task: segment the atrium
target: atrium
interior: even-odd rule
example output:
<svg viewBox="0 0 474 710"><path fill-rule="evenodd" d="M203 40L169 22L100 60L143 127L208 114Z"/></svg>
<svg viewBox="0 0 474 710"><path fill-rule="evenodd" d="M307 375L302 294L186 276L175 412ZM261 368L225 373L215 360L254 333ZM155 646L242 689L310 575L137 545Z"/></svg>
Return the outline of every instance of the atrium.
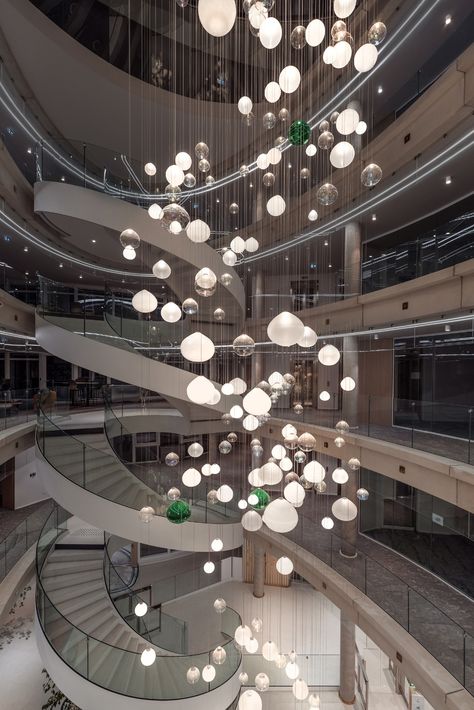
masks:
<svg viewBox="0 0 474 710"><path fill-rule="evenodd" d="M474 4L468 0L0 0L0 678L0 710L405 710L474 710Z"/></svg>

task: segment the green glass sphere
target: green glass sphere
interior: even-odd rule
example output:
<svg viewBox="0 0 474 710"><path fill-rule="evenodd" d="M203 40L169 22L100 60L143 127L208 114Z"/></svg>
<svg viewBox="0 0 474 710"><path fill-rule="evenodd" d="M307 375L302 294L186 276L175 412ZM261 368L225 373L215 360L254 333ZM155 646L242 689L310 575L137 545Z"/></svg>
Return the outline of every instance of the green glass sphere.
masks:
<svg viewBox="0 0 474 710"><path fill-rule="evenodd" d="M173 523L178 524L182 523L189 519L191 515L191 510L189 505L184 501L180 500L176 500L167 507L166 514L168 520Z"/></svg>
<svg viewBox="0 0 474 710"><path fill-rule="evenodd" d="M289 129L288 138L291 144L296 145L302 145L306 144L309 140L311 135L311 129L310 125L306 122L302 120L295 120L291 125Z"/></svg>
<svg viewBox="0 0 474 710"><path fill-rule="evenodd" d="M257 510L262 510L268 505L270 501L270 497L268 493L264 490L260 488L257 488L251 491L251 495L255 495L258 499L258 502L251 507Z"/></svg>

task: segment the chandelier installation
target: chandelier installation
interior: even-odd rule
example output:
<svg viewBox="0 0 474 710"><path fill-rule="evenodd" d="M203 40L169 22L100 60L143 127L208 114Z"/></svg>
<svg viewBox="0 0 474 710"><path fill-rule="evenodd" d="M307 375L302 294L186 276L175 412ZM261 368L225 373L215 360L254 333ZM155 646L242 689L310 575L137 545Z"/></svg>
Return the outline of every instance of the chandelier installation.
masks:
<svg viewBox="0 0 474 710"><path fill-rule="evenodd" d="M300 510L311 492L322 497L331 481L339 490L360 467L359 459L344 455L345 438L356 422L336 421L333 442L342 455L332 472L318 460L318 441L299 421L307 408L299 360L314 362L328 373L327 380L340 382L335 393L332 385L319 386L315 398L318 405L357 397L357 380L349 374L339 375L345 352L318 335L315 329L291 308L291 297L274 300L273 309L261 308L256 315L248 304L260 295L254 292L250 266L263 250L276 248L288 255L289 268L300 271L304 256L291 250L292 238L314 228L350 202L363 202L365 192L378 188L383 172L372 155L370 119L371 88L365 77L375 68L388 30L375 11L358 7L357 0L323 0L319 3L298 3L287 0L176 0L176 32L185 25L188 39L199 42L201 51L216 62L206 86L198 91L195 122L180 132L181 116L176 112L169 157L154 154L152 137L143 169L143 205L154 229L202 267L180 268L169 249L152 265L143 258L143 267L151 272L147 287L133 294L132 305L142 321L170 324L169 351L193 377L185 389L189 407L203 410L218 426L217 446L206 452L198 441L190 443L186 452L194 465L185 467L178 453L167 453L165 465L180 472L167 493L166 518L175 525L185 525L193 517L181 491L197 487L204 478L216 483L207 491L208 504L235 506L245 532L265 529L286 535L299 526ZM234 629L234 643L251 654L259 652L290 678L294 697L319 708L319 697L310 693L293 650L278 648L256 617ZM350 523L358 514L358 501L367 500L367 490L359 488L355 500L338 493L320 522L323 530ZM189 684L214 680L217 666L226 663L226 651L218 645L205 668L189 667L186 677ZM261 694L271 686L267 673L256 674L254 688L241 691L239 710L258 710L262 707ZM119 240L124 259L133 260L145 251L135 226L124 225ZM289 421L281 428L265 461L263 454L268 424L286 416ZM222 539L209 540L209 558L203 566L207 574L215 570L211 556L223 549ZM271 266L264 275L263 293L271 293L281 274ZM293 561L284 555L276 560L276 570L283 576L293 573ZM139 511L142 522L149 525L157 511L148 506ZM239 446L239 456L228 479L225 464ZM227 607L224 598L214 601L214 611L221 615ZM174 298L158 299L165 280ZM153 664L152 648L143 652L142 664ZM310 16L305 6L320 7L321 17ZM241 684L248 685L247 673L241 673ZM261 362L275 363L265 372ZM253 314L244 327L243 316Z"/></svg>

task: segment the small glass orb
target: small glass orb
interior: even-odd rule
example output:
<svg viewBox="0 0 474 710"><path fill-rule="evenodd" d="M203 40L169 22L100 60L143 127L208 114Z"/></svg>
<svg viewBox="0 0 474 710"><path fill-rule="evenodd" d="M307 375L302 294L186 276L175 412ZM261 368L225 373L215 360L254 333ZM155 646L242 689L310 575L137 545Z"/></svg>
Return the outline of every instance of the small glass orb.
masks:
<svg viewBox="0 0 474 710"><path fill-rule="evenodd" d="M229 441L225 440L223 440L219 443L218 448L220 453L224 455L225 455L229 454L232 450L232 445Z"/></svg>
<svg viewBox="0 0 474 710"><path fill-rule="evenodd" d="M151 666L154 662L156 658L156 653L154 649L150 647L146 647L142 652L140 658L141 664L146 667Z"/></svg>
<svg viewBox="0 0 474 710"><path fill-rule="evenodd" d="M227 440L231 443L233 444L237 442L238 441L238 437L236 433L234 432L230 432L227 436Z"/></svg>
<svg viewBox="0 0 474 710"><path fill-rule="evenodd" d="M246 334L243 334L234 339L233 344L233 349L236 354L241 357L248 357L252 355L255 349L255 342L251 337Z"/></svg>
<svg viewBox="0 0 474 710"><path fill-rule="evenodd" d="M366 501L369 497L369 491L364 488L360 488L356 491L356 495L358 499L362 501Z"/></svg>
<svg viewBox="0 0 474 710"><path fill-rule="evenodd" d="M360 469L360 461L357 457L353 457L348 460L348 466L350 469L355 471Z"/></svg>
<svg viewBox="0 0 474 710"><path fill-rule="evenodd" d="M263 175L262 181L265 187L272 187L275 183L275 175L272 173L268 172Z"/></svg>
<svg viewBox="0 0 474 710"><path fill-rule="evenodd" d="M226 412L228 413L224 413L221 417L221 420L225 426L231 424L232 420L230 413Z"/></svg>
<svg viewBox="0 0 474 710"><path fill-rule="evenodd" d="M237 260L237 256L233 251L232 249L227 249L223 252L222 259L224 264L228 266L233 266L236 264Z"/></svg>
<svg viewBox="0 0 474 710"><path fill-rule="evenodd" d="M259 633L261 632L263 627L263 623L262 619L258 617L254 617L251 621L251 627L254 633Z"/></svg>
<svg viewBox="0 0 474 710"><path fill-rule="evenodd" d="M192 685L195 684L199 681L200 677L200 673L199 669L195 666L193 666L188 669L186 676L187 680L187 682Z"/></svg>
<svg viewBox="0 0 474 710"><path fill-rule="evenodd" d="M320 203L325 206L328 206L335 203L338 197L338 190L333 184L329 183L325 183L318 189L317 194L317 198Z"/></svg>
<svg viewBox="0 0 474 710"><path fill-rule="evenodd" d="M149 162L145 164L144 169L145 173L149 176L153 176L157 173L157 169L154 163L150 162Z"/></svg>
<svg viewBox="0 0 474 710"><path fill-rule="evenodd" d="M326 130L321 133L318 138L318 147L323 150L327 150L331 149L334 143L334 136L332 132Z"/></svg>
<svg viewBox="0 0 474 710"><path fill-rule="evenodd" d="M255 685L256 689L260 692L264 692L268 690L270 683L268 675L262 672L257 674L255 678Z"/></svg>
<svg viewBox="0 0 474 710"><path fill-rule="evenodd" d="M245 672L241 672L239 675L239 681L241 685L246 685L248 682L248 674Z"/></svg>
<svg viewBox="0 0 474 710"><path fill-rule="evenodd" d="M179 489L175 487L173 487L168 490L167 496L170 501L174 501L179 499L181 494Z"/></svg>
<svg viewBox="0 0 474 710"><path fill-rule="evenodd" d="M308 220L311 221L316 221L318 218L318 214L316 210L313 209L309 211L308 216Z"/></svg>
<svg viewBox="0 0 474 710"><path fill-rule="evenodd" d="M345 441L342 436L341 438L340 436L334 439L334 443L337 448L341 448L345 445Z"/></svg>
<svg viewBox="0 0 474 710"><path fill-rule="evenodd" d="M284 480L286 485L287 484L294 482L299 482L299 476L294 471L290 471L290 472L286 474Z"/></svg>
<svg viewBox="0 0 474 710"><path fill-rule="evenodd" d="M199 171L204 173L209 172L210 168L210 164L208 160L204 158L200 160L199 159L198 167Z"/></svg>
<svg viewBox="0 0 474 710"><path fill-rule="evenodd" d="M284 108L282 108L279 112L278 116L280 121L285 122L289 121L290 117L290 114L288 109Z"/></svg>
<svg viewBox="0 0 474 710"><path fill-rule="evenodd" d="M166 465L170 467L175 467L179 462L179 456L175 452L171 452L166 455L165 460Z"/></svg>
<svg viewBox="0 0 474 710"><path fill-rule="evenodd" d="M294 28L291 33L290 37L290 41L293 48L299 50L303 48L306 44L306 28L300 25Z"/></svg>
<svg viewBox="0 0 474 710"><path fill-rule="evenodd" d="M143 506L139 512L139 517L141 521L145 523L149 523L153 518L155 511L153 507L149 506Z"/></svg>
<svg viewBox="0 0 474 710"><path fill-rule="evenodd" d="M224 321L225 317L225 312L222 308L218 308L214 310L214 314L213 315L215 320L219 322L220 322Z"/></svg>
<svg viewBox="0 0 474 710"><path fill-rule="evenodd" d="M316 440L314 436L307 432L305 432L298 437L298 445L302 452L308 452L313 451L316 445Z"/></svg>
<svg viewBox="0 0 474 710"><path fill-rule="evenodd" d="M140 238L137 232L130 228L128 228L121 232L119 239L121 244L123 248L132 247L135 251L140 245Z"/></svg>
<svg viewBox="0 0 474 710"><path fill-rule="evenodd" d="M329 122L326 120L322 120L324 121L321 121L318 128L321 134L322 133L328 131L330 127Z"/></svg>
<svg viewBox="0 0 474 710"><path fill-rule="evenodd" d="M293 408L294 411L297 415L301 415L302 414L304 410L302 405L300 403L296 403Z"/></svg>
<svg viewBox="0 0 474 710"><path fill-rule="evenodd" d="M234 202L229 205L229 213L233 215L235 215L239 213L239 205L236 203Z"/></svg>
<svg viewBox="0 0 474 710"><path fill-rule="evenodd" d="M208 175L205 180L205 184L207 185L211 185L215 183L215 179L212 175Z"/></svg>
<svg viewBox="0 0 474 710"><path fill-rule="evenodd" d="M203 571L207 574L212 574L215 570L215 563L209 560L204 563L203 567Z"/></svg>
<svg viewBox="0 0 474 710"><path fill-rule="evenodd" d="M267 112L263 117L262 121L265 129L272 129L276 124L276 120L277 122L276 116L271 112Z"/></svg>
<svg viewBox="0 0 474 710"><path fill-rule="evenodd" d="M165 193L167 197L169 203L174 203L178 201L181 193L181 188L178 186L167 185L165 188Z"/></svg>
<svg viewBox="0 0 474 710"><path fill-rule="evenodd" d="M135 249L131 246L126 246L123 250L123 257L128 260L134 260L136 257L136 253Z"/></svg>
<svg viewBox="0 0 474 710"><path fill-rule="evenodd" d="M245 510L248 506L247 500L241 499L238 502L238 508L242 510Z"/></svg>
<svg viewBox="0 0 474 710"><path fill-rule="evenodd" d="M366 187L372 187L379 183L382 178L382 170L376 163L371 163L364 168L361 174L361 183Z"/></svg>
<svg viewBox="0 0 474 710"><path fill-rule="evenodd" d="M344 434L349 432L350 428L349 424L345 421L341 420L336 423L335 429L338 433L343 434Z"/></svg>
<svg viewBox="0 0 474 710"><path fill-rule="evenodd" d="M225 662L226 658L227 655L225 649L221 646L217 646L212 653L212 658L213 662L217 665L221 665Z"/></svg>
<svg viewBox="0 0 474 710"><path fill-rule="evenodd" d="M212 489L208 491L207 496L207 500L209 504L213 505L217 503L218 502L217 491L218 490Z"/></svg>
<svg viewBox="0 0 474 710"><path fill-rule="evenodd" d="M305 167L306 168L302 168L300 172L300 177L302 180L306 180L310 178L310 171L309 169Z"/></svg>
<svg viewBox="0 0 474 710"><path fill-rule="evenodd" d="M380 21L376 21L370 28L368 32L368 42L376 46L380 45L384 40L386 36L387 32L387 28L385 24Z"/></svg>
<svg viewBox="0 0 474 710"><path fill-rule="evenodd" d="M338 111L333 111L330 117L330 123L332 124L336 124L339 113Z"/></svg>
<svg viewBox="0 0 474 710"><path fill-rule="evenodd" d="M316 155L317 151L316 145L312 143L311 143L309 144L308 144L305 151L307 156L310 157L314 157L312 156Z"/></svg>
<svg viewBox="0 0 474 710"><path fill-rule="evenodd" d="M208 158L209 154L209 147L204 142L200 142L196 144L195 149L195 154L196 156L199 160Z"/></svg>
<svg viewBox="0 0 474 710"><path fill-rule="evenodd" d="M254 121L255 117L253 113L251 112L246 115L242 115L242 123L248 127L252 125Z"/></svg>
<svg viewBox="0 0 474 710"><path fill-rule="evenodd" d="M223 286L227 287L231 284L233 279L232 275L226 272L227 273L222 274L220 278L220 281Z"/></svg>
<svg viewBox="0 0 474 710"><path fill-rule="evenodd" d="M240 174L242 177L246 177L249 173L249 169L247 165L246 164L242 164L239 170Z"/></svg>
<svg viewBox="0 0 474 710"><path fill-rule="evenodd" d="M161 221L167 228L170 232L176 234L186 229L190 221L189 215L184 208L176 203L172 203L164 207Z"/></svg>
<svg viewBox="0 0 474 710"><path fill-rule="evenodd" d="M309 481L308 480L305 476L304 474L299 478L299 482L304 489L305 490L309 490L313 487L313 483Z"/></svg>
<svg viewBox="0 0 474 710"><path fill-rule="evenodd" d="M275 659L274 662L276 667L281 670L285 668L287 664L288 661L286 656L284 655L286 654L278 654Z"/></svg>
<svg viewBox="0 0 474 710"><path fill-rule="evenodd" d="M188 298L183 301L182 306L182 311L187 315L193 315L197 314L198 310L198 305L196 301L192 298Z"/></svg>
<svg viewBox="0 0 474 710"><path fill-rule="evenodd" d="M333 41L337 42L345 39L347 32L347 28L346 23L342 20L337 20L333 25L331 29L331 36Z"/></svg>
<svg viewBox="0 0 474 710"><path fill-rule="evenodd" d="M314 489L317 493L321 494L325 493L327 489L327 485L325 481L320 481L314 485Z"/></svg>
<svg viewBox="0 0 474 710"><path fill-rule="evenodd" d="M326 516L321 520L321 524L324 529L329 530L333 528L334 526L334 522L332 518Z"/></svg>
<svg viewBox="0 0 474 710"><path fill-rule="evenodd" d="M311 135L311 129L310 125L306 122L302 120L296 120L291 124L288 135L288 139L292 145L302 145L307 143Z"/></svg>
<svg viewBox="0 0 474 710"><path fill-rule="evenodd" d="M180 500L176 500L169 505L166 511L166 516L169 521L176 524L180 524L188 520L191 515L191 510L189 505L184 501Z"/></svg>
<svg viewBox="0 0 474 710"><path fill-rule="evenodd" d="M203 681L209 683L213 681L215 679L216 675L216 671L213 665L208 664L203 667L202 673L202 677Z"/></svg>
<svg viewBox="0 0 474 710"><path fill-rule="evenodd" d="M215 293L217 280L215 273L207 267L203 267L196 275L195 280L195 289L198 294L204 297L210 297Z"/></svg>

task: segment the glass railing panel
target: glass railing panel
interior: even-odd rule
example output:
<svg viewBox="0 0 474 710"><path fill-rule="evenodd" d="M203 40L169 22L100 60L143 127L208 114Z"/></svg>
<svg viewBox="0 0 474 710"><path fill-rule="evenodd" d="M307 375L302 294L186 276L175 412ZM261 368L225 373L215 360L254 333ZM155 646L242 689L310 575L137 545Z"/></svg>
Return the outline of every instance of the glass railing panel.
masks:
<svg viewBox="0 0 474 710"><path fill-rule="evenodd" d="M324 687L324 686L335 687L339 686L340 662L340 654L298 654L297 663L300 670L300 677L304 677L309 686ZM248 681L245 687L255 687L254 679L257 674L263 672L267 674L272 688L291 688L293 683L286 674L284 669L278 669L273 662L268 662L260 655L243 654L243 669L248 675Z"/></svg>
<svg viewBox="0 0 474 710"><path fill-rule="evenodd" d="M358 551L356 546L339 537L332 535L332 568L344 577L360 590L365 593L366 587L366 559L364 555Z"/></svg>
<svg viewBox="0 0 474 710"><path fill-rule="evenodd" d="M409 589L408 585L395 575L374 560L366 557L366 586L365 593L402 626L408 630L409 598Z"/></svg>
<svg viewBox="0 0 474 710"><path fill-rule="evenodd" d="M464 656L465 660L464 665L464 685L469 692L474 696L474 637L466 633L465 638L465 651Z"/></svg>

